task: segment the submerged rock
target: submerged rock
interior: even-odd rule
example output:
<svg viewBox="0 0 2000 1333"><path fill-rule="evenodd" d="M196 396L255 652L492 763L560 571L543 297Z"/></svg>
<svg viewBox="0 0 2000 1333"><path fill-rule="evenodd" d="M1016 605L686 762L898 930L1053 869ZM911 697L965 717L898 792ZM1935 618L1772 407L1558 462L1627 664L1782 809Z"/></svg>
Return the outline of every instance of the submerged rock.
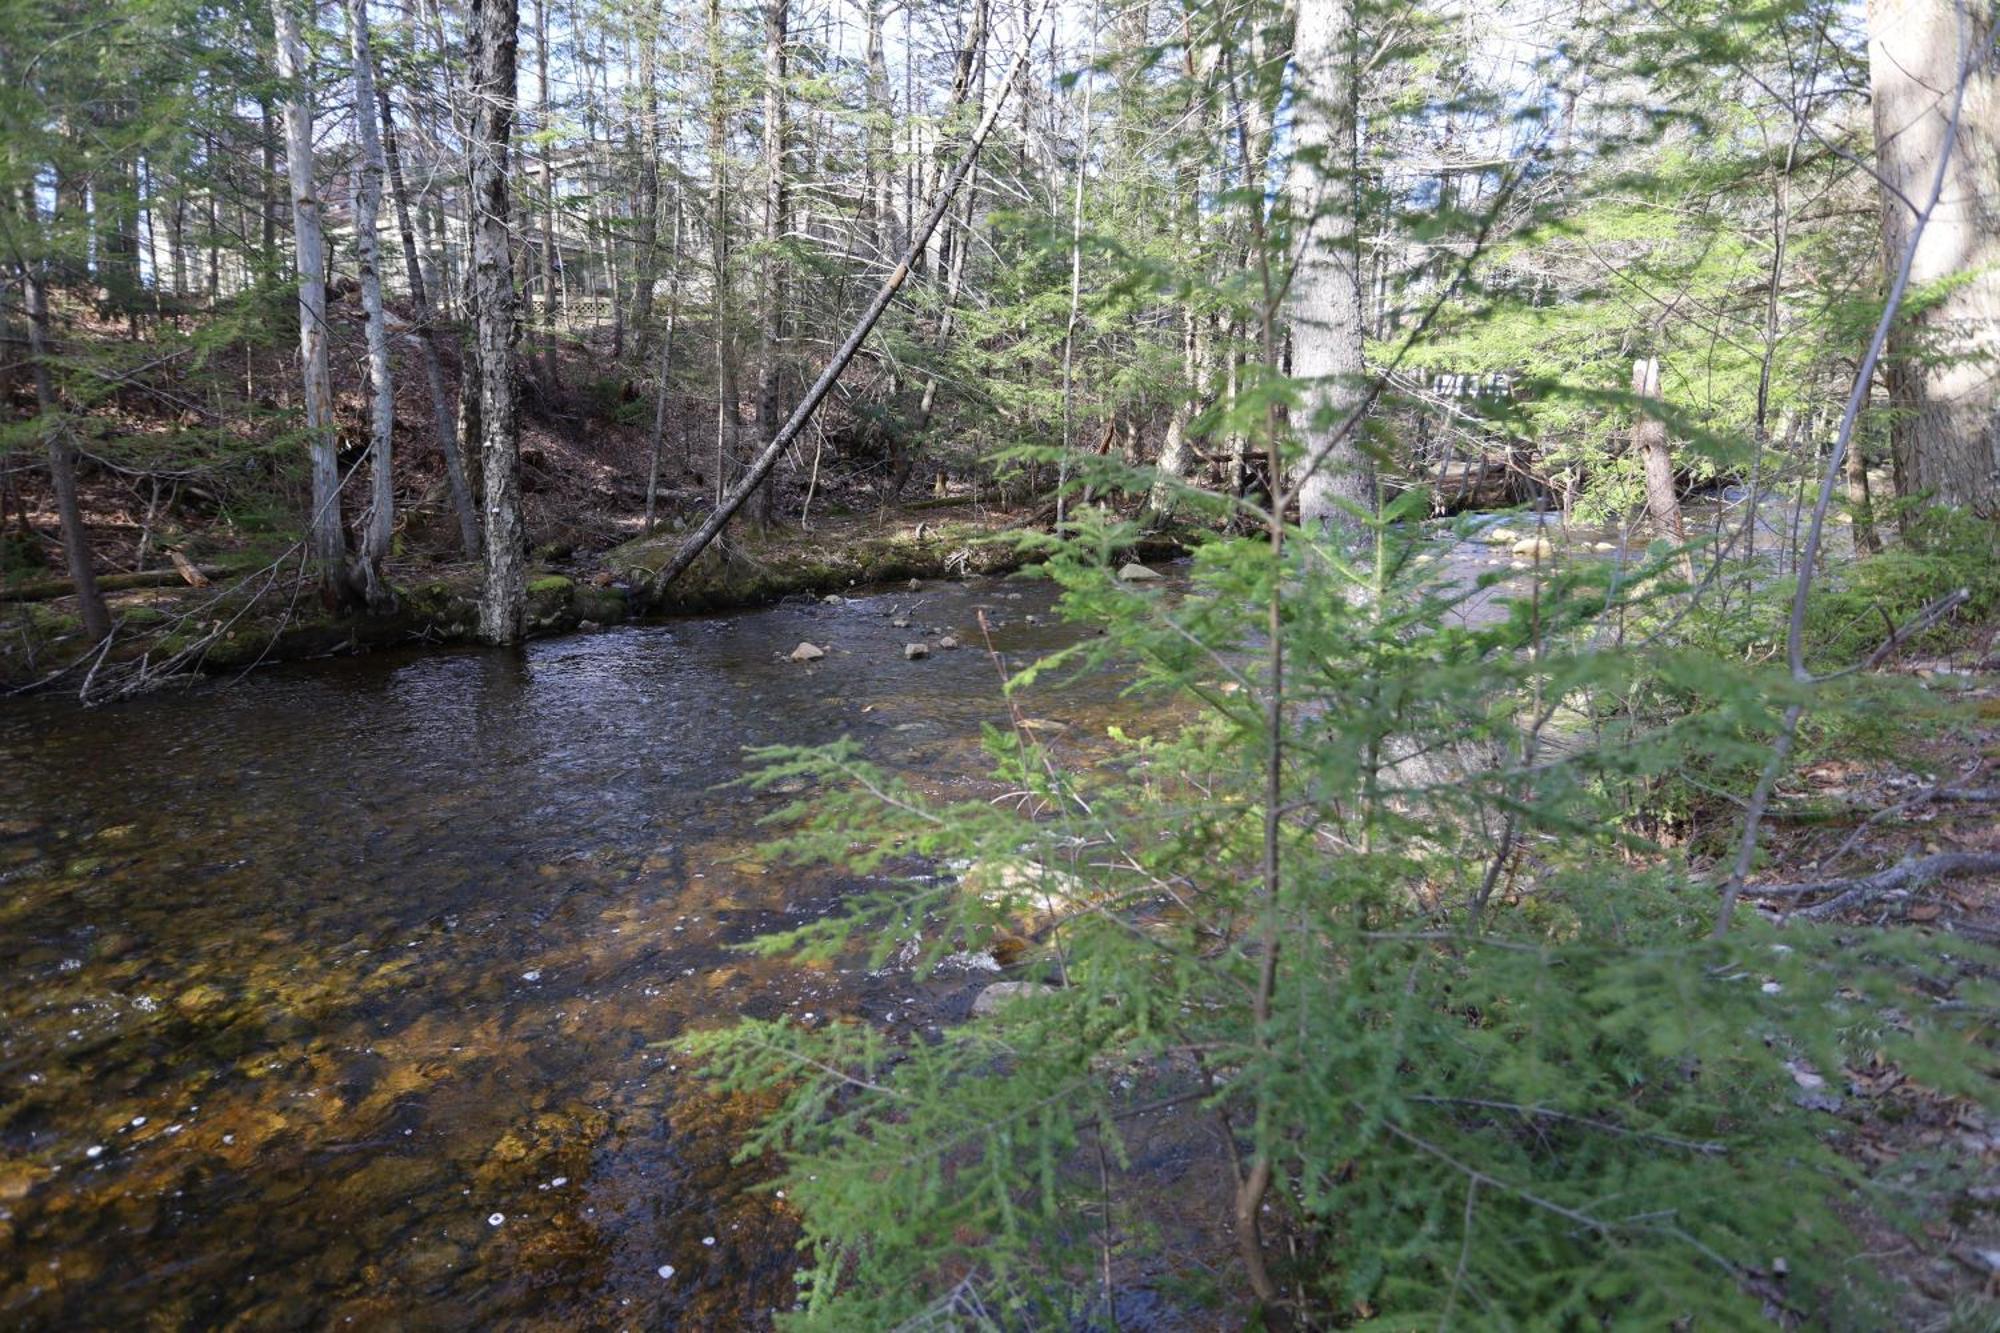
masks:
<svg viewBox="0 0 2000 1333"><path fill-rule="evenodd" d="M1135 562L1128 562L1117 571L1117 576L1121 581L1136 582L1159 581L1163 576L1149 568Z"/></svg>
<svg viewBox="0 0 2000 1333"><path fill-rule="evenodd" d="M906 616L899 616L892 619L891 624L892 628L905 629L910 627L911 623L910 619Z"/></svg>
<svg viewBox="0 0 2000 1333"><path fill-rule="evenodd" d="M988 1016L1006 1005L1018 1000L1054 994L1057 988L1043 983L1007 981L994 983L984 988L974 1000L972 1010L973 1016Z"/></svg>
<svg viewBox="0 0 2000 1333"><path fill-rule="evenodd" d="M801 641L789 654L789 660L802 663L818 661L826 657L826 653L824 649L809 642Z"/></svg>

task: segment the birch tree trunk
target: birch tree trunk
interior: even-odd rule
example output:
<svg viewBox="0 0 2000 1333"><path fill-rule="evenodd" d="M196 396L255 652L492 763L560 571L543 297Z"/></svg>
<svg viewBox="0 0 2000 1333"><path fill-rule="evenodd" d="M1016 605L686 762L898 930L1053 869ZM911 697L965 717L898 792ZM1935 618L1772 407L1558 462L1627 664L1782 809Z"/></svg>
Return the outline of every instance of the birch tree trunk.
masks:
<svg viewBox="0 0 2000 1333"><path fill-rule="evenodd" d="M293 205L304 404L311 464L311 510L308 526L308 550L321 578L323 597L332 605L348 605L353 599L342 520L326 325L326 254L320 206L314 181L312 113L306 51L299 18L290 0L273 0L278 76L287 89L283 106L287 169Z"/></svg>
<svg viewBox="0 0 2000 1333"><path fill-rule="evenodd" d="M1980 0L1869 0L1869 63L1886 269L1892 278L1905 253L1946 143L1960 79L1967 81L1942 191L1915 250L1909 278L1914 293L1952 281L1935 300L1904 316L1890 333L1888 376L1897 412L1891 435L1894 471L1898 494L1934 493L1938 500L1989 517L2000 516L2000 56L1995 56L1995 10Z"/></svg>
<svg viewBox="0 0 2000 1333"><path fill-rule="evenodd" d="M359 571L367 607L378 613L394 609L396 599L382 572L390 553L394 520L393 472L394 384L380 273L379 217L386 168L376 120L376 102L366 0L350 0L349 10L356 125L360 158L355 196L355 222L360 292L365 318L371 400L370 470L371 478L370 500L361 540Z"/></svg>
<svg viewBox="0 0 2000 1333"><path fill-rule="evenodd" d="M763 100L764 104L763 143L764 194L762 224L764 252L759 272L759 300L763 344L759 376L757 418L760 435L774 436L783 419L782 386L785 286L784 266L780 256L787 223L786 161L787 105L786 101L788 0L764 0ZM764 483L757 494L758 523L768 526L774 519L777 482L774 476Z"/></svg>
<svg viewBox="0 0 2000 1333"><path fill-rule="evenodd" d="M518 643L524 631L525 591L523 532L519 506L518 421L512 357L519 330L509 231L508 164L516 86L518 23L516 0L470 0L471 130L468 141L471 206L471 278L484 520L484 578L479 607L479 633L492 644Z"/></svg>
<svg viewBox="0 0 2000 1333"><path fill-rule="evenodd" d="M1299 521L1311 533L1346 544L1357 539L1374 500L1374 476L1353 414L1360 404L1363 363L1363 316L1357 228L1359 207L1353 10L1349 0L1300 0L1294 42L1296 114L1292 162L1284 191L1294 219L1306 228L1288 298L1293 348L1293 374L1305 384L1299 422L1306 452L1293 483L1299 494Z"/></svg>

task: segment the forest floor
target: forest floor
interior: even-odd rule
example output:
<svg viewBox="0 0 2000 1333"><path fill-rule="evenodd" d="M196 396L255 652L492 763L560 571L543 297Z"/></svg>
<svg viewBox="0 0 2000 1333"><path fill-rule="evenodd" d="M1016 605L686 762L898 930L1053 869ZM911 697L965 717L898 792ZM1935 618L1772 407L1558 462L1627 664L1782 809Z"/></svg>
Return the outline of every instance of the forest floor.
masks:
<svg viewBox="0 0 2000 1333"><path fill-rule="evenodd" d="M1894 1326L1915 1330L1993 1328L2000 1295L2000 1124L1968 1100L1938 1095L1879 1058L1856 1068L1794 1071L1799 1104L1825 1118L1827 1136L1873 1188L1865 1199L1857 1189L1849 1218L1876 1273L1894 1284ZM1765 833L1769 884L1867 875L1913 857L1955 852L2000 853L2000 659L1993 654L2000 623L1961 636L1949 656L1922 656L1885 669L1916 679L1946 702L1939 710L1900 723L1888 753L1823 757L1798 769L1781 787L1773 807L1782 812ZM1909 927L1935 942L1938 960L1976 971L1960 946L2000 943L2000 874L1971 874L1859 897L1831 918L1836 924ZM1759 910L1775 916L1787 906L1785 898L1758 899L1754 882L1746 891ZM1883 1211L1888 1199L1901 1201L1902 1217Z"/></svg>
<svg viewBox="0 0 2000 1333"><path fill-rule="evenodd" d="M296 518L305 508L299 454L257 455L255 441L292 419L283 395L192 422L174 385L149 386L102 405L76 431L93 442L80 473L83 515L115 628L109 648L86 641L62 562L53 498L34 457L0 473L0 692L47 688L102 702L177 676L398 644L466 642L473 636L479 568L460 551L442 461L420 377L398 377L395 552L385 572L401 603L392 615L362 616L330 612L311 589ZM713 405L674 396L658 458L657 522L647 531L647 481L655 462L649 430L654 405L635 383L606 373L610 353L582 340L567 346L553 387L528 379L523 395L521 462L524 524L531 543L529 633L536 637L651 615L732 609L881 582L1003 571L1022 563L1011 539L1046 517L954 464L950 451L918 460L907 487L886 484L895 467L885 443L836 410L774 475L773 523L752 522L755 499L672 589L656 594L647 584L713 503ZM336 416L342 441L361 440L366 410L354 321L336 322ZM203 433L239 436L237 461L195 470L147 471L145 453ZM350 524L366 464L348 455ZM266 382L287 384L281 357Z"/></svg>

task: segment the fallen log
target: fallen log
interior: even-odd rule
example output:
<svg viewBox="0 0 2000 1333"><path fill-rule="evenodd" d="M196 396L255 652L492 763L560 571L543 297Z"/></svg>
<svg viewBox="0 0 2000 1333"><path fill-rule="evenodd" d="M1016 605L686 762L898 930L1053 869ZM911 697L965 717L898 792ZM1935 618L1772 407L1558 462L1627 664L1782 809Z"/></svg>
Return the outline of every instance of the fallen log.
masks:
<svg viewBox="0 0 2000 1333"><path fill-rule="evenodd" d="M1951 875L2000 873L2000 852L1949 852L1906 858L1895 865L1871 875L1798 884L1759 885L1746 887L1746 892L1759 899L1781 898L1794 900L1822 895L1833 895L1811 905L1789 909L1787 915L1818 921L1894 892L1915 888L1931 881Z"/></svg>
<svg viewBox="0 0 2000 1333"><path fill-rule="evenodd" d="M182 570L171 566L167 568L99 574L96 581L99 589L106 592L188 583ZM74 585L67 577L24 583L10 587L0 586L0 604L50 600L74 594ZM239 571L219 565L190 566L203 578L209 580L228 577Z"/></svg>

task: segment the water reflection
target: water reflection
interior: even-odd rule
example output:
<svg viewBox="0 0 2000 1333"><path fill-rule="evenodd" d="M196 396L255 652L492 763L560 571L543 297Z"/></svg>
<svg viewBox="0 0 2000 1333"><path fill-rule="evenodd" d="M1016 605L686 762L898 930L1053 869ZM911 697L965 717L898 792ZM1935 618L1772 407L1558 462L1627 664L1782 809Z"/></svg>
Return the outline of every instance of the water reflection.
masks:
<svg viewBox="0 0 2000 1333"><path fill-rule="evenodd" d="M521 653L450 652L331 661L88 714L34 701L0 714L0 1324L38 1328L121 1325L742 1324L790 1300L790 1220L731 1157L752 1107L699 1096L655 1041L736 1014L886 1015L925 1025L963 1013L973 982L802 970L738 956L729 945L832 907L847 884L832 874L772 867L756 822L774 799L717 785L740 772L743 745L856 735L937 790L975 779L979 723L1003 717L993 662L976 650L904 662L900 646L926 630L977 642L975 607L987 606L1010 653L1061 643L1041 584L950 586L546 642ZM1128 709L1109 679L1069 690L1062 706L1099 721ZM834 647L826 663L804 669L781 656L802 638Z"/></svg>

